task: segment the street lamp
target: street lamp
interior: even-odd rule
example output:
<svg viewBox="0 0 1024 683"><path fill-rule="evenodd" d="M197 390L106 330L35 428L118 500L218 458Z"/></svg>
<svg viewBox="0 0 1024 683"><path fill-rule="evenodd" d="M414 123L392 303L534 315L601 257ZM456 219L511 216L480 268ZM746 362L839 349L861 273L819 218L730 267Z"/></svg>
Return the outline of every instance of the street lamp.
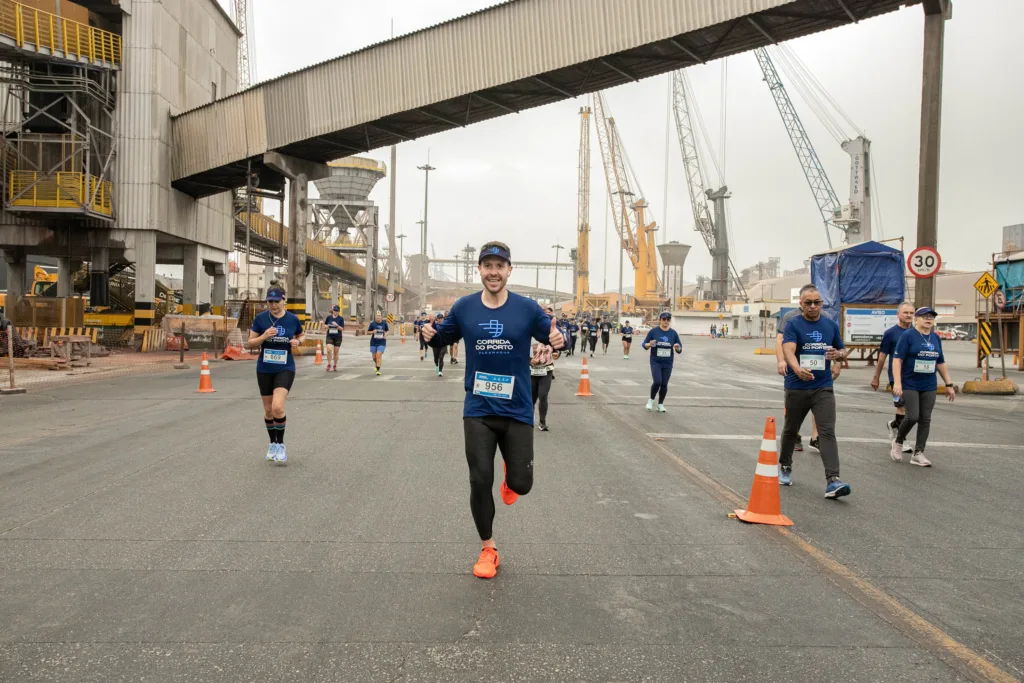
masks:
<svg viewBox="0 0 1024 683"><path fill-rule="evenodd" d="M429 178L429 172L437 169L429 164L429 151L426 165L416 167L425 172L424 201L423 219L421 223L421 276L422 285L420 308L424 309L426 298L427 262L427 238L428 202Z"/></svg>
<svg viewBox="0 0 1024 683"><path fill-rule="evenodd" d="M556 250L555 268L554 285L554 289L557 297L557 279L558 269L559 255L561 250L566 248L558 244L552 246L552 248Z"/></svg>
<svg viewBox="0 0 1024 683"><path fill-rule="evenodd" d="M399 284L404 287L404 244L405 234L395 235L395 239L399 241L400 245L399 274Z"/></svg>

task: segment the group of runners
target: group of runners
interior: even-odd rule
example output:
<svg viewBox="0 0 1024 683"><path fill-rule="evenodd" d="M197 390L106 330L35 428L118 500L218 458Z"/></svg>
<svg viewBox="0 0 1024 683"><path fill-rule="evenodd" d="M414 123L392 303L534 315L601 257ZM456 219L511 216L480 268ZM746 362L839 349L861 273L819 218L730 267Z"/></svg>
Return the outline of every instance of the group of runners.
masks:
<svg viewBox="0 0 1024 683"><path fill-rule="evenodd" d="M783 316L778 329L776 348L779 374L785 375L785 417L779 459L779 484L792 486L793 451L802 449L799 429L808 413L812 413L815 432L810 444L821 453L826 479L825 498L837 498L851 494L851 486L841 481L838 445L835 432L836 402L833 387L840 375L847 353L838 324L822 314L822 296L815 286L808 284L800 289L800 308ZM915 308L906 302L899 307L897 324L886 331L880 344L878 362L870 386L878 390L882 366L888 359L888 376L896 415L885 423L891 440L890 455L893 461L902 462L904 453L911 453L910 464L929 468L932 462L924 455L937 396L937 373L943 377L947 399L953 402L955 395L939 337L932 331L937 315L930 307ZM915 446L905 444L909 432L917 426Z"/></svg>
<svg viewBox="0 0 1024 683"><path fill-rule="evenodd" d="M458 364L458 343L445 348L433 348L432 351L435 368L438 377L443 377L443 372L446 354L452 364ZM420 360L424 360L428 345L422 334L422 330L425 325L432 322L427 312L422 312L419 319L413 322L413 333L419 344ZM440 323L447 315L442 312L436 312L433 320L433 324Z"/></svg>
<svg viewBox="0 0 1024 683"><path fill-rule="evenodd" d="M472 570L475 577L494 578L501 560L492 528L496 511L492 490L495 474L495 454L501 452L503 477L499 489L501 501L510 506L533 488L533 435L535 408L540 407L539 430L547 431L547 397L554 374L554 363L563 349L571 353L571 323L556 318L553 309L509 291L506 286L512 271L511 249L502 242L489 242L480 249L478 266L484 290L458 299L447 315L437 314L432 321L424 314L416 324L422 360L427 347L433 350L440 377L446 350L453 360L460 341L466 344L465 395L463 410L464 447L470 478L470 508L482 545ZM779 461L779 484L792 485L793 454L800 440L799 429L808 412L812 413L817 429L816 445L824 463L827 499L850 495L851 485L840 481L839 454L835 432L836 410L833 382L839 377L846 352L838 325L822 313L822 296L812 284L800 290L800 309L782 318L778 334L779 373L785 375L785 417ZM896 417L886 424L892 437L891 458L900 462L910 429L918 427L911 464L930 466L924 455L936 393L936 372L945 379L949 401L954 397L939 338L932 330L936 313L928 307L915 310L906 303L899 310L899 323L886 333L872 386L878 389L881 365L887 358ZM267 291L268 310L254 317L247 346L260 351L256 371L270 443L266 459L285 463L285 401L296 375L292 350L305 340L300 319L285 309L285 290L275 283ZM675 355L682 353L682 341L671 325L671 314L662 312L658 326L649 330L641 346L649 352L652 383L646 409L663 412ZM389 328L378 313L368 329L375 366L379 374ZM337 309L326 320L334 349L341 343ZM634 331L628 325L623 328L624 357ZM596 319L587 336L603 331Z"/></svg>
<svg viewBox="0 0 1024 683"><path fill-rule="evenodd" d="M603 353L607 354L613 325L609 320L598 317L591 319L570 319L564 312L560 319L555 322L566 341L566 356L575 355L576 343L580 341L580 349L586 355L589 343L590 357L594 357L597 347L598 340L600 339ZM628 346L624 346L624 357L628 358ZM632 328L630 328L629 342L631 340Z"/></svg>

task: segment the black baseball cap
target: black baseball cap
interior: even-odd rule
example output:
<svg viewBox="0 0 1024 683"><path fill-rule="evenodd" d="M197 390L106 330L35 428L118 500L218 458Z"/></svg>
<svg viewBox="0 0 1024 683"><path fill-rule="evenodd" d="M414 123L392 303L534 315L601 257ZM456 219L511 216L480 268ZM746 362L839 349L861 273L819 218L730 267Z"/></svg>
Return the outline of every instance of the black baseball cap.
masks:
<svg viewBox="0 0 1024 683"><path fill-rule="evenodd" d="M280 287L275 286L268 289L266 296L266 301L282 301L285 297L285 290Z"/></svg>
<svg viewBox="0 0 1024 683"><path fill-rule="evenodd" d="M334 305L332 308L332 311L340 311L340 307L338 305Z"/></svg>
<svg viewBox="0 0 1024 683"><path fill-rule="evenodd" d="M480 251L478 259L478 266L486 257L496 256L511 264L511 257L509 249L505 246L501 244L491 243L487 243Z"/></svg>
<svg viewBox="0 0 1024 683"><path fill-rule="evenodd" d="M662 311L659 316L659 319L671 319L671 313L667 311Z"/></svg>

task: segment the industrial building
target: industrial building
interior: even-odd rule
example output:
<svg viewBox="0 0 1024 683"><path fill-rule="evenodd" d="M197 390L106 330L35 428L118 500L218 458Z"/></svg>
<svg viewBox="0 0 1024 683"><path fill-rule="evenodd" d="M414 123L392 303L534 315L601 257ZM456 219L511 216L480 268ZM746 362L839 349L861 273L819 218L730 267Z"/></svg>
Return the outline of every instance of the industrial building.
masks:
<svg viewBox="0 0 1024 683"><path fill-rule="evenodd" d="M224 188L198 200L171 188L171 116L236 91L239 30L216 0L183 0L167 3L120 0L35 0L31 2L0 1L0 92L4 154L2 160L3 207L0 216L0 246L9 273L8 312L16 316L24 292L13 284L26 281L27 264L36 256L56 257L58 266L58 297L88 291L88 305L100 310L121 311L134 333L145 331L155 320L156 264L177 264L184 268L182 299L186 312L194 311L201 301L223 306L227 290L227 262L234 238L231 188ZM110 290L111 276L121 284L115 297Z"/></svg>

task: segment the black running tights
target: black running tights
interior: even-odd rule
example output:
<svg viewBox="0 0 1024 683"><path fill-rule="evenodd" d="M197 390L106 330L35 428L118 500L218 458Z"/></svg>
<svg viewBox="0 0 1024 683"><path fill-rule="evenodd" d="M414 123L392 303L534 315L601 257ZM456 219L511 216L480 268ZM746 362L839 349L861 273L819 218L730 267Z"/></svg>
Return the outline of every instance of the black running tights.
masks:
<svg viewBox="0 0 1024 683"><path fill-rule="evenodd" d="M443 372L444 365L447 349L445 346L440 348L433 348L433 355L435 364L439 371Z"/></svg>
<svg viewBox="0 0 1024 683"><path fill-rule="evenodd" d="M531 384L533 400L535 407L539 403L539 417L542 424L546 423L546 417L548 409L548 396L552 381L552 375L550 372L542 376L531 376Z"/></svg>
<svg viewBox="0 0 1024 683"><path fill-rule="evenodd" d="M496 449L500 448L501 454L507 469L505 475L506 483L511 490L521 495L529 493L533 484L533 426L507 417L464 417L465 450L469 469L471 491L470 506L481 540L491 540L495 507L492 492Z"/></svg>

